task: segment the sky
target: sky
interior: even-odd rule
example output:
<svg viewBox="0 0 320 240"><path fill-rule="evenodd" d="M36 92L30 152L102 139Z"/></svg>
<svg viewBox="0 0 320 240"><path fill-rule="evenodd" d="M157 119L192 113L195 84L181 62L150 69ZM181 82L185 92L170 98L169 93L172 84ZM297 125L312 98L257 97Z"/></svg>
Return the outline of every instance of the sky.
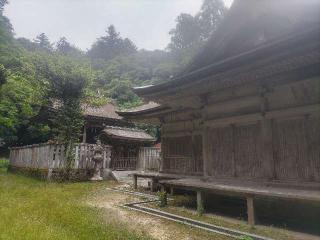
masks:
<svg viewBox="0 0 320 240"><path fill-rule="evenodd" d="M10 20L14 28L16 37L24 37L32 40L40 33L44 32L49 38L51 42L57 42L60 37L64 36L72 43L83 50L88 49L96 39L104 34L107 26L113 24L122 37L128 37L136 44L139 49L145 49L149 50L160 49L164 49L170 41L169 31L175 27L175 19L181 12L188 13L193 15L198 12L202 4L202 0L9 0L10 4L5 7L5 14ZM225 0L227 6L230 6L232 0Z"/></svg>

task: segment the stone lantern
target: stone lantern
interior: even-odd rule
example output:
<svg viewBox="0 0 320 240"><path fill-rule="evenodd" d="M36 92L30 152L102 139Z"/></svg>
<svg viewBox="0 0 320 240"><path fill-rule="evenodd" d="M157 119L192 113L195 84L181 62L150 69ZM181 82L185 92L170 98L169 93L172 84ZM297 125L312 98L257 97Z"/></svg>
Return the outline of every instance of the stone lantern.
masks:
<svg viewBox="0 0 320 240"><path fill-rule="evenodd" d="M100 181L104 179L101 176L101 171L103 159L103 153L104 149L102 145L100 140L97 140L96 146L94 148L94 155L92 160L94 161L94 172L93 177L89 180L96 181Z"/></svg>

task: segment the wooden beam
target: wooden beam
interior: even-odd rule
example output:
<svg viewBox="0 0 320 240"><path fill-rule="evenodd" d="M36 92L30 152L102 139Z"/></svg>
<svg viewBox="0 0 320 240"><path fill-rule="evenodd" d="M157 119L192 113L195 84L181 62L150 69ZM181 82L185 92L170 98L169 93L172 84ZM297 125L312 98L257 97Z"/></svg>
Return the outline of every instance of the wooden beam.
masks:
<svg viewBox="0 0 320 240"><path fill-rule="evenodd" d="M230 99L232 100L227 100L223 101L210 103L204 107L206 108L208 112L217 111L224 111L227 109L235 109L250 106L254 105L258 106L260 102L260 96L256 95L246 96Z"/></svg>
<svg viewBox="0 0 320 240"><path fill-rule="evenodd" d="M320 112L320 104L315 104L311 105L307 105L299 107L295 107L278 110L270 111L265 113L265 117L268 119L278 118L282 118L296 116L300 115L302 116L307 114L318 113Z"/></svg>
<svg viewBox="0 0 320 240"><path fill-rule="evenodd" d="M251 122L255 122L263 119L263 117L261 113L252 113L254 114L249 114L237 116L230 117L224 118L214 119L206 120L204 123L205 126L218 127L225 126L233 124L246 123Z"/></svg>
<svg viewBox="0 0 320 240"><path fill-rule="evenodd" d="M265 112L264 117L261 112L257 113L248 114L229 117L224 118L210 119L205 121L204 124L205 126L218 127L225 126L233 124L240 124L261 121L265 119L269 119L291 117L296 116L316 113L316 114L320 112L320 104L312 104L314 105L309 105L298 107L289 108L278 110Z"/></svg>

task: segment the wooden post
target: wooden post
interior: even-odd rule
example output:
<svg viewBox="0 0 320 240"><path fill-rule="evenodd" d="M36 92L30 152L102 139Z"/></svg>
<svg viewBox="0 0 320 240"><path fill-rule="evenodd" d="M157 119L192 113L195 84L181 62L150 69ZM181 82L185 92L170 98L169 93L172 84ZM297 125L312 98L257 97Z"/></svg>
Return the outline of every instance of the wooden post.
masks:
<svg viewBox="0 0 320 240"><path fill-rule="evenodd" d="M203 173L204 177L206 177L208 176L210 171L211 171L209 162L208 153L208 131L209 131L208 127L206 127L203 129L202 136L202 147L203 165Z"/></svg>
<svg viewBox="0 0 320 240"><path fill-rule="evenodd" d="M137 177L138 179L137 175L133 175L133 188L136 189L137 189Z"/></svg>
<svg viewBox="0 0 320 240"><path fill-rule="evenodd" d="M272 140L273 142L272 129L272 120L268 119L263 119L261 122L261 151L262 157L261 155L262 162L262 166L264 170L265 177L268 179L275 179L276 177L273 155L273 145Z"/></svg>
<svg viewBox="0 0 320 240"><path fill-rule="evenodd" d="M83 136L82 143L86 143L87 139L87 129L86 125L84 125L83 130Z"/></svg>
<svg viewBox="0 0 320 240"><path fill-rule="evenodd" d="M252 227L254 227L255 223L255 219L254 206L254 201L253 196L247 196L247 210L248 220L248 224Z"/></svg>
<svg viewBox="0 0 320 240"><path fill-rule="evenodd" d="M172 195L173 197L174 193L174 188L172 187L170 187L170 195Z"/></svg>
<svg viewBox="0 0 320 240"><path fill-rule="evenodd" d="M156 188L158 181L156 178L151 178L151 186L150 187L152 192L153 192L157 189Z"/></svg>
<svg viewBox="0 0 320 240"><path fill-rule="evenodd" d="M204 207L203 196L203 192L199 190L198 192L197 190L197 211L199 215L202 215L204 211Z"/></svg>

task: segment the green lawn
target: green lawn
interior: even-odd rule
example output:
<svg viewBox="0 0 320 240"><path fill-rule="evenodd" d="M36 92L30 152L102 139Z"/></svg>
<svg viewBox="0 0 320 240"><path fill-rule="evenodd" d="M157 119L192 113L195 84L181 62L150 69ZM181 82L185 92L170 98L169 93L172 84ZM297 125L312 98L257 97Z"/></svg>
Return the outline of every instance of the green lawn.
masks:
<svg viewBox="0 0 320 240"><path fill-rule="evenodd" d="M0 239L12 239L16 240L23 239L57 239L62 240L95 239L110 239L114 240L119 239L147 239L129 231L127 226L119 224L106 225L103 219L103 214L102 210L84 205L84 199L93 191L103 187L106 187L112 183L81 183L65 184L49 183L26 177L12 174L6 172L6 162L0 159Z"/></svg>

